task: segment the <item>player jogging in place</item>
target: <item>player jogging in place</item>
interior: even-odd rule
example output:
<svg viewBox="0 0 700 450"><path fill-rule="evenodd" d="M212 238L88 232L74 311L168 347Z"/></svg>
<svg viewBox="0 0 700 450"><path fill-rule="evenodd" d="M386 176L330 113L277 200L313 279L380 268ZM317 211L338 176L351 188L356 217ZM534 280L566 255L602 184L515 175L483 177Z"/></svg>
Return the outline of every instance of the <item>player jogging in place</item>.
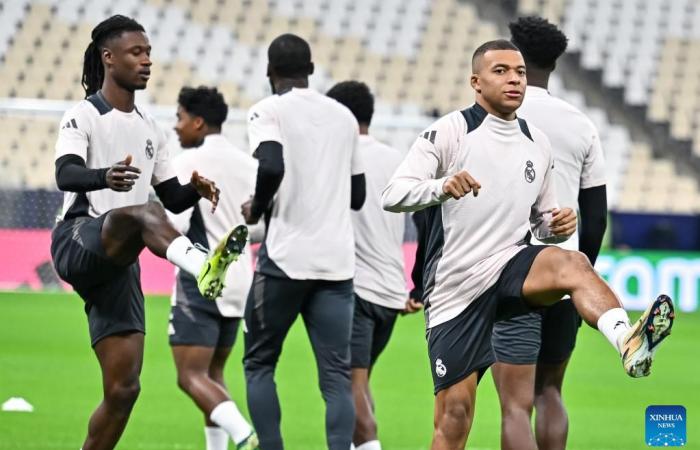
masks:
<svg viewBox="0 0 700 450"><path fill-rule="evenodd" d="M255 224L265 213L268 224L265 239L259 251L257 265L245 312L245 351L244 360L249 410L263 450L282 450L283 444L280 429L281 411L274 380L275 369L285 337L298 315L302 316L316 358L320 388L326 407L326 439L329 450L346 450L350 448L354 424L354 411L350 377L350 342L354 301L352 280L355 269L355 252L350 208L359 209L365 200L365 182L357 150L358 124L350 111L336 101L307 87L314 68L308 43L298 36L284 33L273 40L268 49L268 74L273 94L254 105L248 113L249 144L259 163L254 199L242 205L247 224Z"/></svg>
<svg viewBox="0 0 700 450"><path fill-rule="evenodd" d="M178 374L178 384L192 399L204 415L206 450L227 450L229 438L236 444L237 450L252 450L257 448L257 436L232 400L224 382L224 368L235 341L246 299L252 280L252 262L250 254L245 254L228 268L222 294L215 302L205 299L198 290L196 279L186 271L178 271L173 297L169 330L169 339ZM183 87L178 98L177 121L175 129L182 147L192 149L173 158L173 165L180 180L187 180L195 168L220 181L217 185L222 194L215 214L210 211L204 200L200 200L194 207L172 218L173 223L194 243L207 248L217 244L234 224L243 223L244 219L240 212L240 204L248 199L254 190L257 163L251 156L236 148L220 132L229 111L223 97L216 89L202 86L196 88Z"/></svg>
<svg viewBox="0 0 700 450"><path fill-rule="evenodd" d="M398 313L418 311L423 305L407 297L403 255L404 216L383 211L381 204L381 192L400 163L402 156L398 151L378 141L369 134L369 128L374 110L374 99L366 84L355 81L347 81L334 85L327 94L349 108L358 121L360 133L358 147L360 159L373 162L365 168L366 187L367 197L361 210L352 213L355 242L356 270L354 280L355 303L351 347L351 378L356 415L353 442L356 450L380 450L381 446L377 436L377 425L374 413L374 403L369 386L369 378L377 358L388 344Z"/></svg>
<svg viewBox="0 0 700 450"><path fill-rule="evenodd" d="M491 340L494 320L519 314L560 301L563 295L570 295L576 309L586 323L600 330L620 354L625 372L632 377L648 376L657 345L670 333L673 317L671 298L661 294L633 327L615 294L595 272L584 254L552 246L527 244L530 232L542 242L557 243L567 239L576 229L576 216L572 208L558 208L553 178L554 162L547 137L515 114L523 99L527 79L524 59L516 46L504 39L482 44L473 54L471 84L476 93L476 104L462 111L455 111L438 120L417 140L383 193L384 208L393 211L411 211L428 208L428 225L424 280L428 346L435 391L433 450L464 448L473 419L477 382L486 369L494 362Z"/></svg>
<svg viewBox="0 0 700 450"><path fill-rule="evenodd" d="M496 360L492 372L501 403L502 419L501 436L502 448L553 450L566 448L568 421L561 394L564 374L575 345L577 332L582 321L569 297L543 310L494 323L493 343ZM579 210L580 230L560 246L565 249L581 251L593 265L599 252L606 226L607 209L604 160L597 130L591 121L577 109L547 92L549 77L555 67L557 58L566 50L567 38L556 26L541 18L525 17L510 24L511 40L521 51L527 67L527 89L523 103L517 114L542 131L550 140L556 168L553 173L558 200L562 204ZM532 432L531 418L533 405L536 409L535 437Z"/></svg>
<svg viewBox="0 0 700 450"><path fill-rule="evenodd" d="M150 76L150 44L142 26L132 19L117 15L103 21L93 29L91 42L85 52L83 75L86 99L67 111L62 119L56 146L56 179L59 189L65 192L63 210L52 233L51 253L56 271L84 300L91 341L101 369L103 382L103 400L91 417L83 450L113 449L123 431L140 390L139 377L143 359L145 325L138 256L145 247L197 278L198 290L212 298L219 296L227 267L237 257L245 242L246 227L234 229L209 257L173 227L160 203L148 202L148 190L152 184L164 206L173 212L181 212L205 197L216 207L218 191L213 183L193 172L189 184L181 185L175 176L165 146L165 136L152 118L134 105L134 90L145 88Z"/></svg>

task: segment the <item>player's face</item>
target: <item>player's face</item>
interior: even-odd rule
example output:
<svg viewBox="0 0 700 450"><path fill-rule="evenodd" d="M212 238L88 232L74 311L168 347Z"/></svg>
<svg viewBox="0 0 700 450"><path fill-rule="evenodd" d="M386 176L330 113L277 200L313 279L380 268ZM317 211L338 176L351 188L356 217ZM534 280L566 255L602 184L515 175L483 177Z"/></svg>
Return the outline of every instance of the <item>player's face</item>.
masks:
<svg viewBox="0 0 700 450"><path fill-rule="evenodd" d="M477 95L502 117L510 117L519 108L523 101L527 81L526 76L525 63L521 53L513 50L490 50L483 55L476 73L472 75L471 80L472 87L477 91Z"/></svg>
<svg viewBox="0 0 700 450"><path fill-rule="evenodd" d="M179 139L180 143L183 148L190 148L199 146L202 140L201 132L202 126L202 119L188 113L182 106L178 106L176 115L177 117L177 121L174 129Z"/></svg>
<svg viewBox="0 0 700 450"><path fill-rule="evenodd" d="M122 33L119 37L112 40L107 45L108 49L104 53L106 65L110 75L120 86L128 90L134 90L145 89L150 76L151 61L150 58L151 47L147 35L143 32L132 31Z"/></svg>

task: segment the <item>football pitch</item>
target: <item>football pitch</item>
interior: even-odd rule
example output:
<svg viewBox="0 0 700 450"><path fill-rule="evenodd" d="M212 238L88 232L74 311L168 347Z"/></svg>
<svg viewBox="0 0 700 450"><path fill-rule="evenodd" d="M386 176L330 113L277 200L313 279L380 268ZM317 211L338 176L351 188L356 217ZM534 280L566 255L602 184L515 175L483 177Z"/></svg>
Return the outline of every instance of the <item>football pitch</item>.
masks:
<svg viewBox="0 0 700 450"><path fill-rule="evenodd" d="M99 367L91 350L81 300L74 294L0 293L0 403L11 397L22 397L34 406L34 413L0 412L0 449L57 449L78 450L84 437L88 418L101 396ZM687 408L688 448L700 449L700 355L700 314L679 314L673 334L661 349L650 378L634 380L625 376L618 358L601 335L585 326L581 329L577 349L570 364L564 394L570 417L569 449L644 449L645 408L653 404L683 405ZM174 366L167 341L168 300L163 297L149 297L146 302L147 332L141 394L118 449L204 449L203 420L191 401L177 387ZM372 384L377 410L380 438L386 450L428 450L432 427L433 396L421 314L399 319L391 342L375 368ZM297 322L289 335L279 364L276 378L282 407L282 430L287 450L320 450L325 448L323 409L313 357L302 323ZM481 382L477 402L477 411L468 449L499 449L500 413L491 377L487 375ZM229 363L226 379L234 398L247 415L241 359L243 341L240 334Z"/></svg>

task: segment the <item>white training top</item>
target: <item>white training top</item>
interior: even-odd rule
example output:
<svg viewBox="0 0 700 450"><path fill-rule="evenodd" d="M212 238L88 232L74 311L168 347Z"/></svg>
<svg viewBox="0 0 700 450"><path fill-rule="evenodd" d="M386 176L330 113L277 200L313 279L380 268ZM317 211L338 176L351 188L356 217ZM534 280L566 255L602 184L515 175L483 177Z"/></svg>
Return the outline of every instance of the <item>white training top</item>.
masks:
<svg viewBox="0 0 700 450"><path fill-rule="evenodd" d="M201 244L210 249L214 249L223 238L232 228L245 222L241 212L241 206L254 192L257 169L257 161L243 151L237 148L221 134L207 135L202 145L197 148L184 151L172 160L180 183L185 184L190 182L191 174L195 170L202 176L212 180L220 190L219 202L215 212L211 213L211 201L201 198L196 206L176 215L168 212L169 217L179 230L187 235L192 242ZM227 317L242 317L246 300L253 279L252 258L251 252L247 244L245 253L235 262L231 264L227 272L222 296L215 301L220 314ZM202 308L202 301L211 305L211 301L202 299L198 291L189 296L183 283L182 290L174 289L172 303L177 302L184 305L191 305L196 302Z"/></svg>
<svg viewBox="0 0 700 450"><path fill-rule="evenodd" d="M261 142L274 141L282 144L285 170L283 179L275 198L265 240L259 256L257 271L297 279L342 280L353 278L355 267L354 242L350 212L351 176L363 172L357 150L359 127L352 113L337 101L310 89L294 89L281 95L273 95L260 101L249 110L248 130L250 150L255 151Z"/></svg>
<svg viewBox="0 0 700 450"><path fill-rule="evenodd" d="M455 317L496 282L506 263L523 248L525 239L531 230L536 237L551 242L565 240L551 234L548 227L551 220L550 212L557 204L552 176L553 164L549 142L545 135L521 119L506 121L489 114L477 104L465 110L453 112L439 119L418 138L383 193L384 209L395 211L413 211L433 206L428 213L425 290L427 327L431 328ZM468 196L457 201L443 194L442 187L447 178L462 170L468 171L482 186L478 197Z"/></svg>
<svg viewBox="0 0 700 450"><path fill-rule="evenodd" d="M401 153L368 135L360 135L358 148L361 160L373 162L366 166L365 174L366 184L366 199L362 209L352 212L356 251L356 271L354 281L354 292L364 300L389 308L404 309L407 297L406 282L404 273L403 240L405 221L404 215L384 211L381 204L381 193L402 160Z"/></svg>
<svg viewBox="0 0 700 450"><path fill-rule="evenodd" d="M579 190L600 186L606 183L604 158L597 129L591 120L575 107L560 99L551 95L543 88L528 85L523 103L518 111L518 115L543 132L550 140L557 169L555 173L555 181L559 203L563 207L577 208ZM570 239L561 244L561 247L572 250L578 250L578 229Z"/></svg>
<svg viewBox="0 0 700 450"><path fill-rule="evenodd" d="M65 192L63 210L58 219L63 219L69 212L71 216L88 216L97 217L115 208L147 203L151 185L156 185L175 176L166 147L167 138L164 130L160 128L152 117L136 108L130 112L122 112L111 106L99 91L70 109L63 116L56 146L55 159L70 154L79 155L85 162L88 169L105 168L125 159L129 153L133 158L131 165L141 170L140 176L129 192L118 192L107 188L85 193Z"/></svg>

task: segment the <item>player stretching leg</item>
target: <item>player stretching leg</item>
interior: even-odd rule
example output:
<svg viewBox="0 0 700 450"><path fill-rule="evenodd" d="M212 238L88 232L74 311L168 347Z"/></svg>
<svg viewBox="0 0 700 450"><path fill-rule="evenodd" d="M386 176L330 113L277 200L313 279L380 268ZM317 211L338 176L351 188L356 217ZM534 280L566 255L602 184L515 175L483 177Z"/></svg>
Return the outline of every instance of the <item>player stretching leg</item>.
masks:
<svg viewBox="0 0 700 450"><path fill-rule="evenodd" d="M237 258L245 243L246 227L233 229L209 257L173 228L160 204L148 201L148 189L153 185L159 198L170 211L180 212L193 205L202 197L209 199L216 208L218 191L213 183L193 172L190 183L181 186L174 174L165 147L165 136L152 118L134 105L134 90L145 88L150 75L150 44L142 26L132 19L122 16L113 16L96 26L85 54L83 78L87 98L65 113L56 146L56 178L59 189L65 192L63 211L52 233L51 253L56 271L84 300L92 345L101 367L103 383L103 400L91 417L83 450L113 449L121 435L140 390L139 378L143 357L145 325L138 256L146 247L159 257L166 258L198 279L198 289L212 299L220 294L227 266Z"/></svg>

